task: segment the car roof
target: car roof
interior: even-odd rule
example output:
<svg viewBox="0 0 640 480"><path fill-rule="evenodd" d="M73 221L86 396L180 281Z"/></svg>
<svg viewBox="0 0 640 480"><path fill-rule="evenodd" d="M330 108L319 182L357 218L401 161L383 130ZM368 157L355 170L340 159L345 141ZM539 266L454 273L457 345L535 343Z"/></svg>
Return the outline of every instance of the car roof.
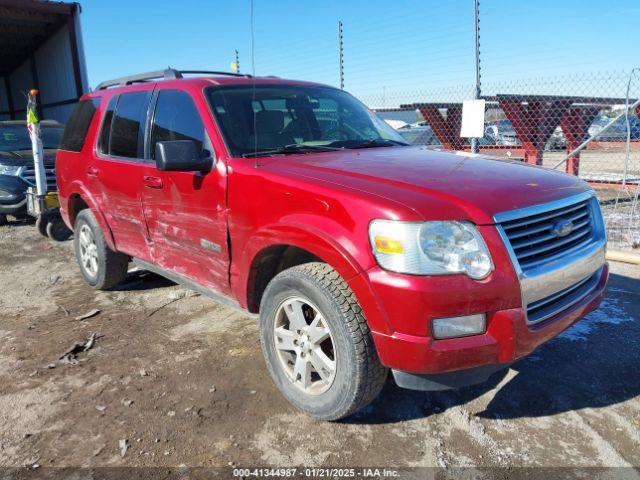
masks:
<svg viewBox="0 0 640 480"><path fill-rule="evenodd" d="M193 86L203 88L209 86L236 85L286 85L311 86L331 88L336 88L328 85L314 82L286 79L270 76L265 77L221 76L197 76L175 79L137 82L126 85L119 85L95 91L85 95L89 98L101 96L105 92L112 94L134 90L140 91L141 85L148 85L151 90L158 83L178 88L189 86Z"/></svg>

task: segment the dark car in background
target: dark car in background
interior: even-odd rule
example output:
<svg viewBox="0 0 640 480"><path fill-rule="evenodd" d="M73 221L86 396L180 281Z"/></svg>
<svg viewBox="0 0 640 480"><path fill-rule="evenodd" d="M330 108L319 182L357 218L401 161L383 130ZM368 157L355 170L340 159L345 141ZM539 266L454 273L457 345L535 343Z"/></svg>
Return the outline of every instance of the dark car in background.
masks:
<svg viewBox="0 0 640 480"><path fill-rule="evenodd" d="M26 121L15 121L0 121L0 224L7 223L7 215L20 217L26 214L26 192L29 186L35 186L35 170L33 160L31 141L28 133ZM46 120L41 122L45 169L47 176L48 190L56 190L55 165L55 156L63 133L64 125L55 121Z"/></svg>

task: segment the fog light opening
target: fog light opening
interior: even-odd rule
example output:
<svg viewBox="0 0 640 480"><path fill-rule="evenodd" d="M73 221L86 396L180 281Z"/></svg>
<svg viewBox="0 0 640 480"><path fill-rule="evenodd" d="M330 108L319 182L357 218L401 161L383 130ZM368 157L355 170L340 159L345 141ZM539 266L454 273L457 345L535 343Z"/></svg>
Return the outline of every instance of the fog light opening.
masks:
<svg viewBox="0 0 640 480"><path fill-rule="evenodd" d="M434 319L432 323L433 338L438 339L442 339L457 338L483 334L486 330L486 315L483 313L453 317Z"/></svg>

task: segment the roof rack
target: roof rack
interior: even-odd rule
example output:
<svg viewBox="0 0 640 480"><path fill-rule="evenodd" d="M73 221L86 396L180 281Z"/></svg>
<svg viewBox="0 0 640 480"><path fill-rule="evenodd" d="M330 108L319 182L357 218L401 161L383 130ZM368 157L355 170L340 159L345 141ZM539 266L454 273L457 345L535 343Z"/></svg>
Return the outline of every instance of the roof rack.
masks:
<svg viewBox="0 0 640 480"><path fill-rule="evenodd" d="M251 75L237 73L218 71L194 70L179 70L171 68L127 76L105 81L96 86L96 90L102 90L116 86L124 86L147 81L161 79L165 80L182 79L184 74L197 74L220 75L251 78Z"/></svg>
<svg viewBox="0 0 640 480"><path fill-rule="evenodd" d="M195 74L218 75L228 76L241 77L250 78L253 77L249 74L244 74L232 72L217 71L197 70L182 70L177 73L182 74Z"/></svg>

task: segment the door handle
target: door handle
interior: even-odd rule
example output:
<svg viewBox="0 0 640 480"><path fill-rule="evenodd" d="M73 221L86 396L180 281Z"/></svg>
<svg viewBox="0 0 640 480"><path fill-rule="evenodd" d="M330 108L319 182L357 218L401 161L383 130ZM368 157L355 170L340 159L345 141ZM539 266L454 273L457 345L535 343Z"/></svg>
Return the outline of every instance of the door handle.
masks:
<svg viewBox="0 0 640 480"><path fill-rule="evenodd" d="M93 166L89 166L87 169L87 175L95 177L98 176L99 172L98 168L97 168Z"/></svg>
<svg viewBox="0 0 640 480"><path fill-rule="evenodd" d="M163 183L161 178L152 176L144 176L143 181L144 185L150 188L160 189L163 188Z"/></svg>

